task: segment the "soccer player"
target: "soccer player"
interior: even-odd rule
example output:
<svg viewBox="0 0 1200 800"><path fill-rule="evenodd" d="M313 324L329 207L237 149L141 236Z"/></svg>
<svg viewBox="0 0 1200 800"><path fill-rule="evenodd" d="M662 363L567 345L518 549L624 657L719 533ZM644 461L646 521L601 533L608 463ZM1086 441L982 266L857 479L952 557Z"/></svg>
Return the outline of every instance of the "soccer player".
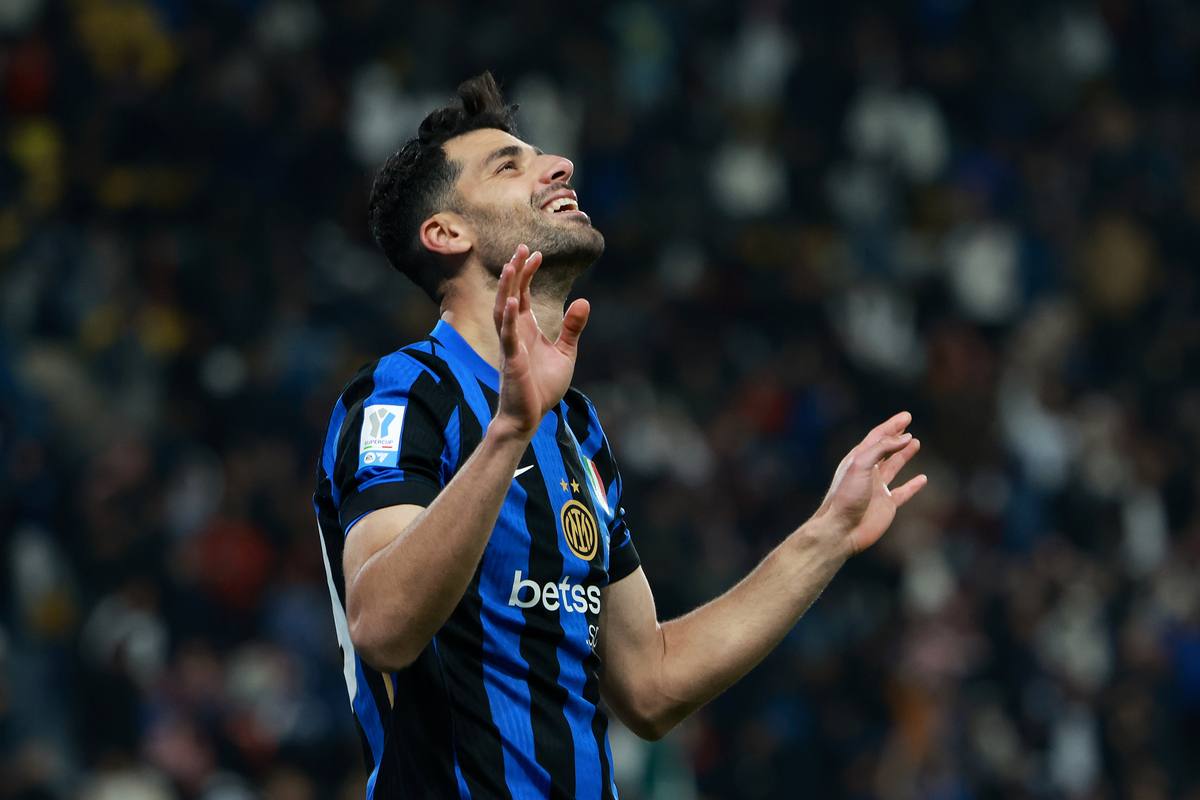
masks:
<svg viewBox="0 0 1200 800"><path fill-rule="evenodd" d="M442 317L428 338L365 366L347 385L333 412L318 472L315 503L351 703L363 739L371 798L616 798L602 701L638 735L655 740L740 678L780 641L848 557L877 541L902 505L926 483L922 475L891 491L888 485L919 448L902 412L872 430L842 461L821 507L732 590L682 618L661 623L623 515L621 478L594 407L569 384L590 305L580 298L563 311L573 280L601 255L604 243L571 189L572 163L516 139L512 116L489 73L463 83L451 104L428 115L415 138L387 160L375 179L370 205L371 229L391 264L418 284L440 307Z"/></svg>

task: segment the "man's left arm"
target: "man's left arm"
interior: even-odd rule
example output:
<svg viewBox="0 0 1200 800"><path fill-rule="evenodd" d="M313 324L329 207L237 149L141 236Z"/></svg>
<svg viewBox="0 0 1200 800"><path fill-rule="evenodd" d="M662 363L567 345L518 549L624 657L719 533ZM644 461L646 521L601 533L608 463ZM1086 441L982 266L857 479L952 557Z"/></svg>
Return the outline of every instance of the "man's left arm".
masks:
<svg viewBox="0 0 1200 800"><path fill-rule="evenodd" d="M923 474L892 491L887 486L919 448L919 442L904 431L912 418L904 411L876 428L842 460L822 505L812 517L769 554L746 578L720 597L682 617L661 624L657 621L652 593L641 569L603 589L597 648L602 660L601 689L604 699L622 722L642 738L657 739L742 677L778 644L849 557L876 542L893 520L897 509L926 484Z"/></svg>

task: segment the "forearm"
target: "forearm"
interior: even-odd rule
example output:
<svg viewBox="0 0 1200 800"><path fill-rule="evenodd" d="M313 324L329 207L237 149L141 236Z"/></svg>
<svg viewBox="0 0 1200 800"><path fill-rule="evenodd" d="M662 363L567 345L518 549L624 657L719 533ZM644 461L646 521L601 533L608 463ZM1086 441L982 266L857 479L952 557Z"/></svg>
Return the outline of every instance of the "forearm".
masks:
<svg viewBox="0 0 1200 800"><path fill-rule="evenodd" d="M641 713L649 724L647 731L652 737L660 736L736 682L765 657L791 629L845 561L844 551L831 545L832 538L821 535L822 520L814 519L802 526L770 554L749 575L722 596L684 616L659 625L657 633L658 662L641 690Z"/></svg>
<svg viewBox="0 0 1200 800"><path fill-rule="evenodd" d="M889 527L897 510L927 483L921 474L893 490L888 487L921 444L904 431L912 417L904 411L876 427L842 460L818 513L781 544L744 580L720 598L683 617L664 624L657 623L652 594L641 570L607 587L599 640L603 669L601 687L610 706L639 735L655 739L731 685L760 661L784 636L851 555L870 547Z"/></svg>
<svg viewBox="0 0 1200 800"><path fill-rule="evenodd" d="M473 454L433 502L401 530L383 530L378 532L391 540L367 559L354 575L347 575L347 615L355 648L367 662L384 671L394 671L410 664L444 623L466 591L490 537L519 462L527 446L528 438L508 431L494 422ZM359 525L395 525L384 509L361 521Z"/></svg>

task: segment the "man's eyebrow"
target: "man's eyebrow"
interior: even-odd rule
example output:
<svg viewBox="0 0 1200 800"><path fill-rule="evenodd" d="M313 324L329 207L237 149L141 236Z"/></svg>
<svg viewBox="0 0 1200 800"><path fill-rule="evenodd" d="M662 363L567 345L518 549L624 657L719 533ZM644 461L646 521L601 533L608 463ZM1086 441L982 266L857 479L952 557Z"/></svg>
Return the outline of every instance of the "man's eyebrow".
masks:
<svg viewBox="0 0 1200 800"><path fill-rule="evenodd" d="M487 157L483 163L485 167L490 163L495 160L508 157L520 156L524 148L517 145L508 145L493 152ZM531 148L536 155L544 155L543 151L538 148Z"/></svg>

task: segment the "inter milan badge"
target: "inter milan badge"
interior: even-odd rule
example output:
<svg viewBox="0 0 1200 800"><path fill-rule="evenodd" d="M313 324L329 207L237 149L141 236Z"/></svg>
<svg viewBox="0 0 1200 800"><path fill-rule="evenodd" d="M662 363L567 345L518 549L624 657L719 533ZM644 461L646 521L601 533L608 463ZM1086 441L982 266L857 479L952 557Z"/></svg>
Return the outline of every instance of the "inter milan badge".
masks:
<svg viewBox="0 0 1200 800"><path fill-rule="evenodd" d="M572 552L579 558L590 561L596 554L599 540L597 524L590 510L578 500L569 500L563 506L560 513L563 533Z"/></svg>

